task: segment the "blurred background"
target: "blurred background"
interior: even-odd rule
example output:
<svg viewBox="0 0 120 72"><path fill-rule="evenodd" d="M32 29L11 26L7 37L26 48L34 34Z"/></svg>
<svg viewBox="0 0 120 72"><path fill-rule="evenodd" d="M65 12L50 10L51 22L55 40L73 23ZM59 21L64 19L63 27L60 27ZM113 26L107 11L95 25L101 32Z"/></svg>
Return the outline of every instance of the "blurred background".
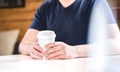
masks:
<svg viewBox="0 0 120 72"><path fill-rule="evenodd" d="M26 31L30 25L34 17L34 14L37 9L41 4L44 0L0 0L0 51L1 55L16 54L18 54L18 46ZM109 3L114 13L115 10L116 12L117 13L113 15L118 15L116 16L115 16L118 23L119 29L120 27L120 0L108 0ZM6 45L11 43L9 42L12 42L11 45ZM10 52L8 53L3 53L5 52ZM8 47L5 46L10 46ZM10 51L7 51L8 50Z"/></svg>

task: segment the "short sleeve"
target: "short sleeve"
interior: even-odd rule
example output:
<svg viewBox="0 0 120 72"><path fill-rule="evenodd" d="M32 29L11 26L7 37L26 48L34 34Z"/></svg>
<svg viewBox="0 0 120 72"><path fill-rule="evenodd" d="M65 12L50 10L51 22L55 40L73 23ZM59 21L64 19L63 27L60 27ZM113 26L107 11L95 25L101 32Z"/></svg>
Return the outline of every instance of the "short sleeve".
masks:
<svg viewBox="0 0 120 72"><path fill-rule="evenodd" d="M37 10L35 13L34 18L31 25L30 24L30 28L40 30L45 30L46 28L46 2L44 2Z"/></svg>
<svg viewBox="0 0 120 72"><path fill-rule="evenodd" d="M103 9L107 19L108 24L116 24L116 22L115 17L110 6L106 0L96 0L97 3L95 4L100 4L100 7L101 5Z"/></svg>

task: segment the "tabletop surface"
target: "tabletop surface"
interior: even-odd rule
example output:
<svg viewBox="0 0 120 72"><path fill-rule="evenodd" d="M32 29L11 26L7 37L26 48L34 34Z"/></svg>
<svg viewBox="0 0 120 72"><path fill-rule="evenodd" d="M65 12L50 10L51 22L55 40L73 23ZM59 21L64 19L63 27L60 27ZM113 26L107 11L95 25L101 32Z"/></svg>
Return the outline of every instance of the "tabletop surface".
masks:
<svg viewBox="0 0 120 72"><path fill-rule="evenodd" d="M87 71L88 65L88 63L90 58L78 58L74 59L60 60L35 60L29 57L30 56L20 55L9 55L7 56L0 56L0 72L89 72ZM107 57L107 63L105 72L120 72L120 68L119 70L120 64L120 55L115 55L117 56L111 56Z"/></svg>

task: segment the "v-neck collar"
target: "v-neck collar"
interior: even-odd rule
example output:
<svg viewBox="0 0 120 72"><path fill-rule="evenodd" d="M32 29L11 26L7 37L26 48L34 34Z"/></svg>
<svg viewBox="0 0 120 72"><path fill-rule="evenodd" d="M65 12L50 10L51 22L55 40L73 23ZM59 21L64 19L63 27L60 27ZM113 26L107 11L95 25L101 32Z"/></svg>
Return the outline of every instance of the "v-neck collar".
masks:
<svg viewBox="0 0 120 72"><path fill-rule="evenodd" d="M59 5L64 9L68 9L74 6L75 6L75 5L78 0L75 0L72 4L67 7L65 7L61 4L59 0L58 1Z"/></svg>

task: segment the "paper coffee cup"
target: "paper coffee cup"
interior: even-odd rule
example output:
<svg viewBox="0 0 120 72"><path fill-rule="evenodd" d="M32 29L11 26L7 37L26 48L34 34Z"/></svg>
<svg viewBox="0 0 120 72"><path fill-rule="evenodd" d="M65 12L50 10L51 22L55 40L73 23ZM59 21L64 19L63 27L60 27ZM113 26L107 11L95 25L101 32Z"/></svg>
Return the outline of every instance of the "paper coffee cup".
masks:
<svg viewBox="0 0 120 72"><path fill-rule="evenodd" d="M55 39L56 35L54 31L50 30L46 30L42 31L39 31L37 35L38 43L43 49L45 52L46 48L44 46L49 43L55 42Z"/></svg>

